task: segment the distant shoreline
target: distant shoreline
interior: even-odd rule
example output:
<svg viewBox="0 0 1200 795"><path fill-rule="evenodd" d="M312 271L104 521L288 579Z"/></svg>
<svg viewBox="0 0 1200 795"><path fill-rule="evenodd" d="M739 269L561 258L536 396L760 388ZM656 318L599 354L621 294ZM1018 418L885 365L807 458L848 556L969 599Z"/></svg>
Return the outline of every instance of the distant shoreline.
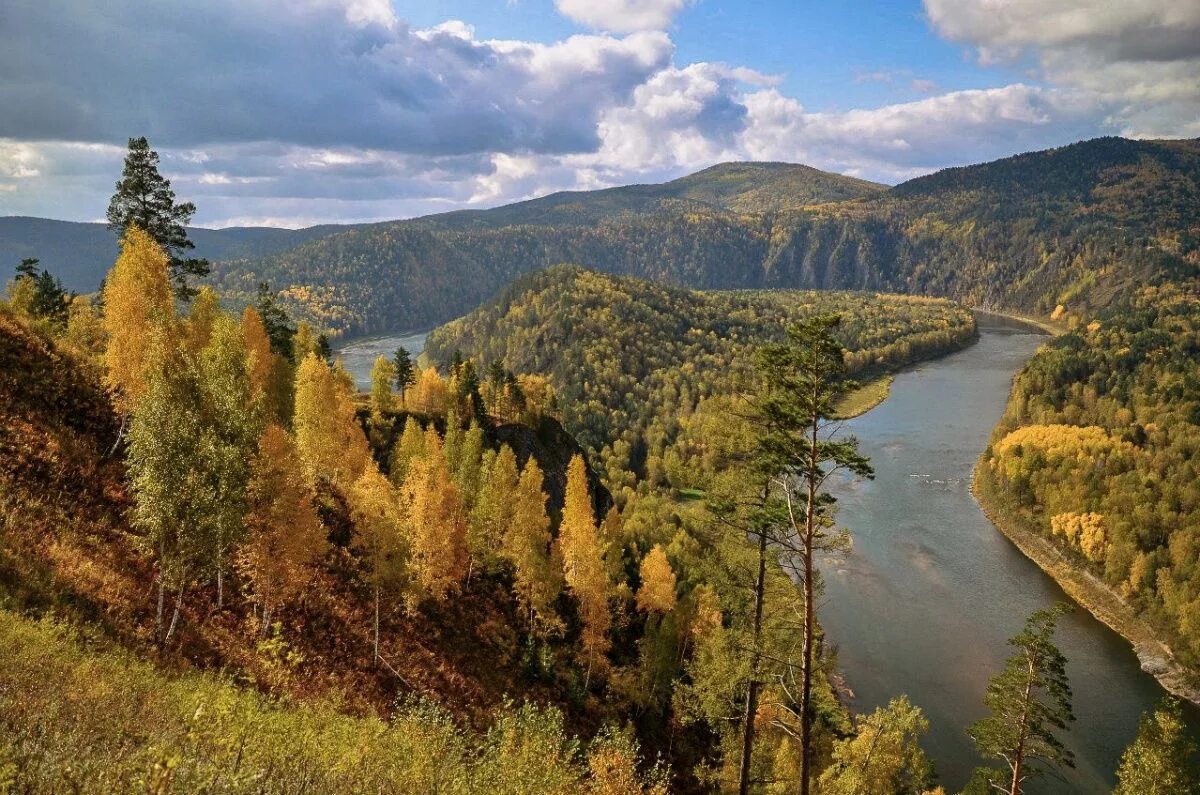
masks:
<svg viewBox="0 0 1200 795"><path fill-rule="evenodd" d="M1079 605L1130 643L1144 671L1152 675L1168 693L1200 706L1200 685L1193 674L1177 661L1169 645L1156 634L1113 589L1092 574L1075 565L1050 542L1035 532L1023 526L1020 520L1007 514L997 503L992 484L981 475L980 459L972 474L970 490L976 502L992 524L1027 557L1053 579Z"/></svg>

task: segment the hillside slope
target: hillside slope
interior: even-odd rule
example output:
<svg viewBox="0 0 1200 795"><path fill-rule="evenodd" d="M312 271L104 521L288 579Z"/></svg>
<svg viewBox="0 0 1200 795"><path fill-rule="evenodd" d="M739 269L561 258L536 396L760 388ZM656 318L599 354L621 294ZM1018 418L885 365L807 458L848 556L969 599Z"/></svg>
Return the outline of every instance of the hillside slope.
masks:
<svg viewBox="0 0 1200 795"><path fill-rule="evenodd" d="M694 288L773 288L862 289L946 296L979 306L1048 315L1059 303L1074 311L1105 306L1130 285L1177 278L1200 269L1200 141L1140 141L1106 138L925 176L887 190L823 174L816 180L804 167L731 163L660 186L636 186L584 193L565 193L486 211L455 213L371 227L329 237L266 258L222 264L217 277L225 290L245 293L258 279L269 279L301 311L338 330L373 332L432 325L470 310L516 276L562 262Z"/></svg>

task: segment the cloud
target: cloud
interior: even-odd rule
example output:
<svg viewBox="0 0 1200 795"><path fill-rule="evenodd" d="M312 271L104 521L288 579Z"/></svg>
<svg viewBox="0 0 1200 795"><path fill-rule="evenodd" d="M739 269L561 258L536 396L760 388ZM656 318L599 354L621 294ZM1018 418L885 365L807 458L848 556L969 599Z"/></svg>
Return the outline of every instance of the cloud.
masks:
<svg viewBox="0 0 1200 795"><path fill-rule="evenodd" d="M689 4L689 0L555 0L555 6L560 13L579 24L595 29L623 33L650 30L664 30L670 25L675 16Z"/></svg>
<svg viewBox="0 0 1200 795"><path fill-rule="evenodd" d="M1200 4L1194 0L1142 0L1125 4L1098 0L1011 0L1002 4L987 0L925 0L925 10L934 28L945 37L975 47L981 63L1012 62L1033 57L1043 78L1055 85L1085 91L1113 107L1109 124L1128 136L1200 136Z"/></svg>

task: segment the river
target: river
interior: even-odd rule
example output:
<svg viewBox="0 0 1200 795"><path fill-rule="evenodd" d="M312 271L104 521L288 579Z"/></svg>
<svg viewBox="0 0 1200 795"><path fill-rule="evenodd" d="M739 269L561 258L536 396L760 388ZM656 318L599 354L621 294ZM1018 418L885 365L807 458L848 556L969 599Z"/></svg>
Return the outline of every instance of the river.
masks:
<svg viewBox="0 0 1200 795"><path fill-rule="evenodd" d="M370 375L375 359L381 355L391 359L398 347L406 348L415 362L424 349L425 341L429 332L428 330L397 334L363 337L349 340L337 347L333 353L342 358L343 365L352 376L360 389L370 390Z"/></svg>
<svg viewBox="0 0 1200 795"><path fill-rule="evenodd" d="M924 710L932 726L923 744L949 793L959 790L980 760L963 728L985 714L982 699L987 683L1011 651L1006 643L1032 611L1069 597L1031 561L1024 557L986 518L969 491L972 470L1006 404L1012 377L1046 337L983 319L977 345L898 374L886 402L846 424L874 465L876 479L838 483L838 522L852 531L854 551L822 566L827 588L819 614L830 641L839 647L838 663L855 695L852 707L866 712L902 692ZM1164 694L1154 678L1142 671L1129 644L1081 608L1061 621L1057 642L1068 658L1076 721L1064 738L1076 759L1076 769L1027 788L1030 793L1109 792L1122 750L1136 734L1139 716ZM1199 724L1196 709L1187 709L1194 731Z"/></svg>
<svg viewBox="0 0 1200 795"><path fill-rule="evenodd" d="M987 682L1010 652L1006 640L1019 631L1027 614L1067 597L1053 580L1019 552L985 517L969 491L972 468L1002 414L1013 375L1047 338L992 318L980 318L980 341L967 349L897 374L887 401L846 424L876 468L875 480L840 483L838 522L852 530L854 550L840 560L825 562L826 592L819 614L830 641L839 646L838 663L855 695L852 707L866 712L903 692L924 710L932 726L923 743L949 792L957 792L980 760L963 729L984 714L982 699ZM1164 694L1154 679L1142 671L1128 643L1080 608L1061 622L1057 641L1068 657L1076 720L1064 739L1076 757L1076 769L1065 773L1065 781L1049 779L1028 788L1029 793L1109 793L1121 752L1136 734L1138 718ZM361 387L367 389L373 360L403 345L415 356L423 350L426 332L352 339L337 351ZM1193 727L1200 727L1196 709L1187 709Z"/></svg>

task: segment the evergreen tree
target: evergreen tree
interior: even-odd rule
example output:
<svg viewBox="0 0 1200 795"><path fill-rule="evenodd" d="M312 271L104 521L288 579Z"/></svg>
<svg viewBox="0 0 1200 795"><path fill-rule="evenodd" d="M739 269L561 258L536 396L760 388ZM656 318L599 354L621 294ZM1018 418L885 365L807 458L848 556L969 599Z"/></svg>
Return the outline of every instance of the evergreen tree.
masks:
<svg viewBox="0 0 1200 795"><path fill-rule="evenodd" d="M238 551L237 561L238 569L251 585L253 597L260 611L261 629L265 633L276 615L278 607L299 595L312 576L312 568L324 557L328 544L324 528L318 519L295 445L289 434L277 424L270 424L261 436L248 490L247 540Z"/></svg>
<svg viewBox="0 0 1200 795"><path fill-rule="evenodd" d="M502 549L505 559L512 565L514 574L514 590L518 601L529 616L531 634L547 633L559 625L552 605L562 589L561 574L555 567L551 552L550 519L546 512L546 499L543 473L534 457L530 456L522 471L515 491L511 493L512 515L504 530Z"/></svg>
<svg viewBox="0 0 1200 795"><path fill-rule="evenodd" d="M289 315L279 302L276 294L265 281L258 285L254 307L266 331L273 352L291 361L299 363L308 353L317 353L316 350L297 350L295 343L298 329L292 326Z"/></svg>
<svg viewBox="0 0 1200 795"><path fill-rule="evenodd" d="M1074 718L1071 709L1071 692L1066 675L1066 659L1052 641L1058 618L1071 610L1068 604L1060 603L1054 607L1037 611L1030 616L1021 632L1008 641L1017 650L1007 661L1002 671L990 681L984 701L992 714L967 729L983 756L1003 759L1011 772L1007 788L1010 795L1020 795L1027 779L1045 774L1047 767L1073 767L1073 756L1057 736Z"/></svg>
<svg viewBox="0 0 1200 795"><path fill-rule="evenodd" d="M1136 740L1124 751L1117 774L1118 782L1114 795L1194 795L1200 791L1200 774L1195 765L1196 746L1189 735L1188 726L1184 723L1179 701L1170 697L1164 697L1152 714L1143 715Z"/></svg>
<svg viewBox="0 0 1200 795"><path fill-rule="evenodd" d="M183 300L189 300L196 292L188 285L188 277L206 277L210 271L208 260L183 256L195 246L188 238L186 227L197 210L191 202L177 204L169 181L158 172L159 155L149 147L146 137L129 138L122 178L118 181L107 211L108 227L123 238L131 227L136 227L147 233L167 254L176 295Z"/></svg>
<svg viewBox="0 0 1200 795"><path fill-rule="evenodd" d="M35 258L24 258L16 269L18 285L27 287L28 296L27 305L23 308L32 318L49 320L52 324L60 329L67 323L69 306L75 295L67 291L59 280L47 270L38 268L39 260Z"/></svg>
<svg viewBox="0 0 1200 795"><path fill-rule="evenodd" d="M103 296L105 306L104 327L107 338L105 382L112 392L119 412L129 414L146 390L145 372L148 353L152 337L161 336L163 345L169 350L176 320L167 269L167 258L162 248L147 234L137 227L131 227L121 240L121 253L106 278Z"/></svg>
<svg viewBox="0 0 1200 795"><path fill-rule="evenodd" d="M586 659L588 680L594 666L602 665L606 662L605 656L611 644L608 635L612 619L608 603L608 580L603 559L603 550L595 520L583 457L577 454L572 459L568 467L565 502L558 540L563 562L565 581L577 601L582 625L581 640Z"/></svg>
<svg viewBox="0 0 1200 795"><path fill-rule="evenodd" d="M400 400L404 401L408 388L416 383L416 370L411 355L405 347L398 347L394 354L394 358L396 386L400 394Z"/></svg>

